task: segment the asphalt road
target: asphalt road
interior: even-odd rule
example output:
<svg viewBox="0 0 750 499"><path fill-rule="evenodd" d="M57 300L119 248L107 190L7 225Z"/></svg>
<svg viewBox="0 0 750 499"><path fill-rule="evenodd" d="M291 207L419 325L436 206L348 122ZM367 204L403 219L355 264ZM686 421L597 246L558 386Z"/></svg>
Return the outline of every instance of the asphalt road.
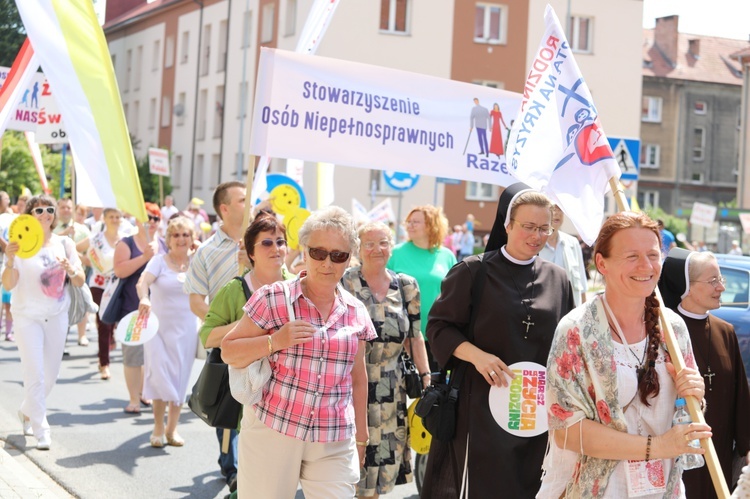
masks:
<svg viewBox="0 0 750 499"><path fill-rule="evenodd" d="M119 348L112 354L112 378L107 381L100 380L98 376L95 333L88 333L91 344L87 347L77 346L75 332L68 335L69 356L65 356L57 384L48 398L48 418L52 431L52 446L50 451L35 450L36 440L32 437L24 437L16 413L23 397L20 361L15 344L0 340L0 440L5 441L5 448L27 467L35 465L72 496L85 499L154 498L222 498L229 492L217 466L218 448L214 430L195 417L185 405L178 430L186 441L185 447L150 448L149 441L153 420L150 408L145 408L140 416L126 415L123 410L127 403L127 392L122 373L121 352ZM418 499L415 483L396 487L392 493L380 497L389 499ZM196 361L193 367L193 380L197 377L203 361ZM302 492L298 491L296 498L304 498Z"/></svg>

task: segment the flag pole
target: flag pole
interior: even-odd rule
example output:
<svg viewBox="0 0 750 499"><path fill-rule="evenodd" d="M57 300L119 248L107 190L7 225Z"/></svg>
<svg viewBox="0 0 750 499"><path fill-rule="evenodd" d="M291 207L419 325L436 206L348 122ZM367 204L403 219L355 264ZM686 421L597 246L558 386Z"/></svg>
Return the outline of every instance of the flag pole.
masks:
<svg viewBox="0 0 750 499"><path fill-rule="evenodd" d="M704 457L718 497L722 499L729 499L730 494L712 439L707 438L701 440L701 445L705 450ZM663 334L672 362L678 373L687 366L686 365L670 322L666 318L663 312L664 308L662 296L657 285L655 289L657 299L660 304L659 314ZM630 211L623 189L617 178L613 177L608 181L620 212ZM700 401L693 396L685 397L687 406L693 422L705 424L706 422L703 413L700 408Z"/></svg>

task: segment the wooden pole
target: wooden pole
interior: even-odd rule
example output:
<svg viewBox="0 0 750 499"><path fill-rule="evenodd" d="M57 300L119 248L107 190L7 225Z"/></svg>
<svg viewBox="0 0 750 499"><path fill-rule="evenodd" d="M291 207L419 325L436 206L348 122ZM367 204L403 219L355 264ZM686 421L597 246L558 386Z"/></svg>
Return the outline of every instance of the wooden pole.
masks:
<svg viewBox="0 0 750 499"><path fill-rule="evenodd" d="M705 451L704 458L715 487L717 497L721 499L729 499L730 495L728 487L711 438L701 440L701 444ZM657 298L660 304L660 321L664 338L673 364L678 374L686 365L670 322L665 319L663 300L657 285L655 290ZM623 189L615 177L609 180L610 186L615 198L619 211L630 211ZM700 401L693 396L684 397L693 422L705 424L705 419L700 407Z"/></svg>
<svg viewBox="0 0 750 499"><path fill-rule="evenodd" d="M163 181L163 176L159 174L159 191L160 201L159 205L160 207L164 206L164 202Z"/></svg>

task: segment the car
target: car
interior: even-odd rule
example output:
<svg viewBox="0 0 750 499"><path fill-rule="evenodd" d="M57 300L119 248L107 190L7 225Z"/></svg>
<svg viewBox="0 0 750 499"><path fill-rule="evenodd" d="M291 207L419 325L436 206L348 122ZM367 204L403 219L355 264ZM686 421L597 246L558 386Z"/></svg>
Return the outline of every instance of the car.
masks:
<svg viewBox="0 0 750 499"><path fill-rule="evenodd" d="M750 305L748 298L748 294L750 290L750 257L737 255L715 254L722 274L726 280L725 290L722 294L720 308L710 312L714 315L728 322L734 326L737 335L744 366L750 383Z"/></svg>

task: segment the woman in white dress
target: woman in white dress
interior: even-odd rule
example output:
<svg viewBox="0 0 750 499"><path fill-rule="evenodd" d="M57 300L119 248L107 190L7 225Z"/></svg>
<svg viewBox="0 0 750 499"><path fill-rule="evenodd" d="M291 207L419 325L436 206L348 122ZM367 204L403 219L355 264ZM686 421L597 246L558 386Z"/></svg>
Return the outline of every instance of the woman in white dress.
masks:
<svg viewBox="0 0 750 499"><path fill-rule="evenodd" d="M188 296L181 291L190 260L192 242L196 236L193 222L180 215L169 222L166 234L167 254L154 256L147 265L137 285L140 313L148 315L152 309L160 320L158 334L144 345L144 365L145 369L144 398L153 400L154 429L150 439L150 446L160 448L166 445L181 446L185 443L176 431L182 404L186 396L192 366L195 355L196 318L190 311ZM166 429L164 423L164 413L168 411Z"/></svg>

